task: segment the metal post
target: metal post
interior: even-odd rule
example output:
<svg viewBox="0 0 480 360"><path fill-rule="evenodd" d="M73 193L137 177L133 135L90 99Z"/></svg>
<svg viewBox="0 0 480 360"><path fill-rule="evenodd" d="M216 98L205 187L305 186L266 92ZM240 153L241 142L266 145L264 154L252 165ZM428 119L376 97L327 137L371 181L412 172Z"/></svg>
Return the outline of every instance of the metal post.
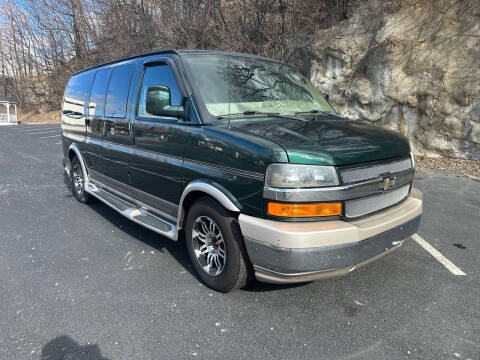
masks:
<svg viewBox="0 0 480 360"><path fill-rule="evenodd" d="M17 106L18 105L14 104L15 118L15 123L18 123L18 119Z"/></svg>
<svg viewBox="0 0 480 360"><path fill-rule="evenodd" d="M10 123L10 109L9 109L10 107L8 101L6 105L7 109L7 123Z"/></svg>

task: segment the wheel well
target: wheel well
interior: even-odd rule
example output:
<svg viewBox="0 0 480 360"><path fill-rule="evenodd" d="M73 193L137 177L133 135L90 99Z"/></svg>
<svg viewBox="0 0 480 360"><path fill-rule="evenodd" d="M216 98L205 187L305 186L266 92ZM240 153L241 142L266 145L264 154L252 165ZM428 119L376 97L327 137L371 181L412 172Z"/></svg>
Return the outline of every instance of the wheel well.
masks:
<svg viewBox="0 0 480 360"><path fill-rule="evenodd" d="M76 154L74 150L73 149L69 149L68 155L70 162Z"/></svg>
<svg viewBox="0 0 480 360"><path fill-rule="evenodd" d="M220 204L220 206L224 207L225 208L216 198L204 192L195 190L196 191L192 191L186 195L184 199L182 204L183 210L181 214L180 224L183 227L184 222L190 208L196 200L202 197L208 197L214 200ZM225 210L229 211L228 209Z"/></svg>
<svg viewBox="0 0 480 360"><path fill-rule="evenodd" d="M182 205L183 209L182 213L182 217L181 221L182 225L190 208L197 199L204 196L209 196L209 195L203 192L199 191L193 191L189 193L188 193L184 199Z"/></svg>
<svg viewBox="0 0 480 360"><path fill-rule="evenodd" d="M79 150L77 148L72 146L68 151L68 158L70 162L69 166L71 167L71 163L74 157L77 157L78 161L80 162L85 179L89 179L89 173L84 160L81 154L76 152Z"/></svg>

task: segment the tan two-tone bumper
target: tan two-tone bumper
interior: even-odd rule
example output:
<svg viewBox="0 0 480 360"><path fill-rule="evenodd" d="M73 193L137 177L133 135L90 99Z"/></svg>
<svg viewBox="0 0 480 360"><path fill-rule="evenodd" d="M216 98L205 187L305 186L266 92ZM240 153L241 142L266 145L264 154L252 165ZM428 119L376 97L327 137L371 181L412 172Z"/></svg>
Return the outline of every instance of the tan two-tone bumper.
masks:
<svg viewBox="0 0 480 360"><path fill-rule="evenodd" d="M380 257L389 253L399 247L405 239L414 234L418 228L422 211L422 193L416 189L412 189L411 195L401 203L378 213L355 221L345 221L339 220L311 222L281 222L257 218L242 214L238 218L245 241L247 251L253 264L257 278L262 281L278 283L286 283L308 281L327 277L343 275Z"/></svg>

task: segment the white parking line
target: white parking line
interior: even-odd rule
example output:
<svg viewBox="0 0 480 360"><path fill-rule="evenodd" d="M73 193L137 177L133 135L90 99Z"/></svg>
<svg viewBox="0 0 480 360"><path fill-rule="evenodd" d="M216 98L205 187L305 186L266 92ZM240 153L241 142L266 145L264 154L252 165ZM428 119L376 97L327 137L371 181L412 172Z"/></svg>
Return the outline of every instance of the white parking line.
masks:
<svg viewBox="0 0 480 360"><path fill-rule="evenodd" d="M16 127L10 126L6 126L0 127L4 130L10 132L17 132L34 131L38 130L55 129L60 129L61 127L57 125L53 126L43 126L17 125Z"/></svg>
<svg viewBox="0 0 480 360"><path fill-rule="evenodd" d="M23 128L32 127L46 127L61 126L61 124L59 123L51 123L49 124L22 124L18 126L21 127L25 127Z"/></svg>
<svg viewBox="0 0 480 360"><path fill-rule="evenodd" d="M31 123L27 122L23 124L28 125L34 126L38 125L59 125L62 123L60 122L35 122Z"/></svg>
<svg viewBox="0 0 480 360"><path fill-rule="evenodd" d="M27 133L30 135L41 134L46 133L57 132L60 130L48 130L50 131L46 131L31 133Z"/></svg>
<svg viewBox="0 0 480 360"><path fill-rule="evenodd" d="M62 135L60 134L58 135L53 135L49 136L39 137L41 139L50 138L54 137L58 137Z"/></svg>
<svg viewBox="0 0 480 360"><path fill-rule="evenodd" d="M449 260L442 254L426 241L417 234L410 236L414 241L422 247L434 257L438 261L454 275L465 276L466 274L459 268Z"/></svg>
<svg viewBox="0 0 480 360"><path fill-rule="evenodd" d="M30 128L26 129L24 128L18 131L22 132L35 131L36 131L52 129L60 129L60 127L42 127L40 128Z"/></svg>

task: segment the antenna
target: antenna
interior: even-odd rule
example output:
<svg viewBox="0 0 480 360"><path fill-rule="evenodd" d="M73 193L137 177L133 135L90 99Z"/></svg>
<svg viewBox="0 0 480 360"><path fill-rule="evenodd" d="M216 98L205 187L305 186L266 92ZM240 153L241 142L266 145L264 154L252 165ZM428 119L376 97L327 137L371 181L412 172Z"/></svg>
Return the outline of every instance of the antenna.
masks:
<svg viewBox="0 0 480 360"><path fill-rule="evenodd" d="M228 128L230 128L230 118L231 112L230 108L231 98L231 83L229 80L228 87ZM228 58L227 69L230 68L231 65L230 58Z"/></svg>
<svg viewBox="0 0 480 360"><path fill-rule="evenodd" d="M230 89L230 85L229 83L228 96L228 128L230 128L230 113L231 115L230 107L231 97L230 99L231 95Z"/></svg>

